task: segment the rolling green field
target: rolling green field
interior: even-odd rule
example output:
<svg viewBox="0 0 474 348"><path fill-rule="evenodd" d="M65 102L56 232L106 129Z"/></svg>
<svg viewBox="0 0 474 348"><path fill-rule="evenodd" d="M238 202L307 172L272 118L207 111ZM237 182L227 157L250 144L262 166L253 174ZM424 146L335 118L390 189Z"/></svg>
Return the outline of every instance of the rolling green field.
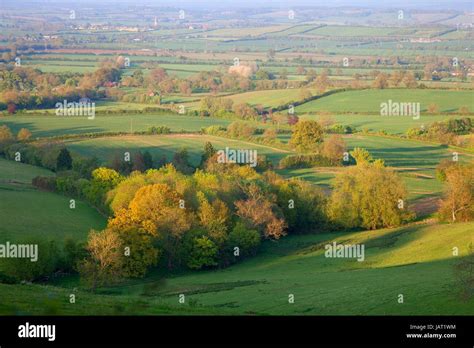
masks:
<svg viewBox="0 0 474 348"><path fill-rule="evenodd" d="M443 146L416 141L375 136L361 135L356 134L343 136L344 141L346 142L348 151L352 150L356 147L361 147L367 149L375 159L380 158L384 160L386 165L394 168L400 175L406 185L410 200L414 201L432 196L438 196L442 193L443 184L435 178L435 169L441 160L446 159L451 159L453 150ZM286 177L299 177L324 187L329 188L334 177L343 168L305 168L301 169L292 169L280 170L279 172ZM459 161L464 162L472 162L474 159L474 155L467 153L459 153Z"/></svg>
<svg viewBox="0 0 474 348"><path fill-rule="evenodd" d="M0 183L3 185L15 184L19 184L30 185L33 178L37 176L54 176L54 173L48 170L39 167L7 160L0 158Z"/></svg>
<svg viewBox="0 0 474 348"><path fill-rule="evenodd" d="M81 74L94 72L97 68L97 62L91 61L69 61L49 60L45 60L27 59L24 63L29 65L46 73L63 73L68 72L77 73L81 73Z"/></svg>
<svg viewBox="0 0 474 348"><path fill-rule="evenodd" d="M144 151L148 150L155 158L159 158L164 154L170 161L175 153L185 146L189 154L191 163L195 165L199 164L204 150L204 146L206 142L210 141L217 150L227 147L235 149L256 149L259 155L265 155L275 163L289 153L288 151L244 141L230 139L207 135L185 134L174 134L172 135L140 136L126 136L79 140L73 140L67 143L67 147L71 150L85 156L95 156L106 162L112 159L115 154L119 153L123 157L123 152Z"/></svg>
<svg viewBox="0 0 474 348"><path fill-rule="evenodd" d="M11 128L14 133L18 132L22 128L27 128L32 132L34 137L43 137L56 136L66 134L75 134L101 132L117 132L144 131L153 126L167 126L173 131L197 131L204 127L215 125L227 126L231 121L222 119L208 118L204 118L180 115L169 115L135 114L131 113L126 115L116 115L110 116L96 115L95 119L90 120L86 117L70 116L46 116L42 115L32 116L17 115L13 117L4 117L0 118L0 125L5 124Z"/></svg>
<svg viewBox="0 0 474 348"><path fill-rule="evenodd" d="M471 91L434 90L408 89L371 89L365 90L349 91L338 93L319 99L304 104L296 107L296 112L303 113L308 113L322 111L356 113L380 113L380 104L392 99L392 102L413 102L420 103L420 108L421 112L425 112L430 104L437 104L441 113L456 112L461 106L467 106L472 114L474 111L474 99ZM406 122L412 122L411 118L405 116Z"/></svg>
<svg viewBox="0 0 474 348"><path fill-rule="evenodd" d="M36 176L49 176L55 174L44 169L16 162L0 159L0 241L7 241L24 240L28 238L44 238L61 241L69 237L78 240L85 240L91 228L102 229L105 225L105 219L95 210L81 201L76 200L76 209L69 209L69 198L58 194L36 190L31 184L31 180Z"/></svg>
<svg viewBox="0 0 474 348"><path fill-rule="evenodd" d="M374 158L381 158L385 160L386 165L396 167L411 167L427 169L434 169L442 159L448 159L452 158L452 150L442 145L438 145L414 140L409 140L377 136L368 136L355 134L353 135L347 135L343 137L349 149L356 147L362 147L368 150ZM468 153L459 155L459 161L472 161L474 156Z"/></svg>
<svg viewBox="0 0 474 348"><path fill-rule="evenodd" d="M398 173L406 186L409 202L415 204L421 203L421 202L432 197L440 197L443 190L443 184L434 177L434 170L426 170L418 168L414 168L412 169L407 169L397 170ZM301 168L299 169L292 169L278 170L277 172L285 177L295 177L303 179L326 189L330 189L336 175L340 173L343 169L325 168ZM433 212L437 206L433 205Z"/></svg>
<svg viewBox="0 0 474 348"><path fill-rule="evenodd" d="M223 270L193 272L170 275L161 272L157 272L142 280L135 280L100 290L96 295L80 289L75 292L78 299L74 305L69 304L68 295L72 288L79 286L77 277L63 278L56 283L57 287L34 285L1 285L2 301L0 312L10 314L18 313L29 314L61 313L72 314L215 314L280 315L429 315L470 314L474 309L474 299L464 303L458 296L459 289L454 277L452 267L455 262L466 254L468 244L474 240L473 222L453 225L413 225L394 229L349 233L337 233L286 237L278 242L265 242L258 256ZM327 258L324 254L324 245L331 243L361 244L365 245L365 260ZM31 301L18 301L18 293L35 297L39 294L49 294L47 306L34 306ZM178 304L178 294L185 294L185 304ZM453 247L458 247L460 255L455 257L452 253ZM397 303L399 294L404 296L404 304ZM294 303L290 304L287 297L294 294Z"/></svg>

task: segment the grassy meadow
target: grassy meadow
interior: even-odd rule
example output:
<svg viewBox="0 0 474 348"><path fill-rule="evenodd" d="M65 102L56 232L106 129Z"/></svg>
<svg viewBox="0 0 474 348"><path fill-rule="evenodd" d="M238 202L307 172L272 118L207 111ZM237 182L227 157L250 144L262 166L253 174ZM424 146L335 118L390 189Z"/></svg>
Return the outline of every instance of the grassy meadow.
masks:
<svg viewBox="0 0 474 348"><path fill-rule="evenodd" d="M148 150L155 158L160 158L164 155L169 161L177 151L183 148L187 149L192 164L197 166L200 162L205 143L210 141L217 150L227 147L235 149L256 149L259 155L265 155L272 161L277 164L279 160L292 152L269 146L257 144L240 140L236 140L207 135L189 134L172 134L170 135L147 135L141 136L135 135L131 135L116 137L109 137L93 139L75 140L66 143L69 149L84 156L95 156L106 162L111 160L116 153L123 157L123 152L144 151Z"/></svg>
<svg viewBox="0 0 474 348"><path fill-rule="evenodd" d="M33 137L46 137L57 136L65 134L78 134L89 133L112 132L146 131L149 127L156 126L167 126L173 131L198 131L203 127L207 127L213 125L219 125L224 126L228 125L231 121L222 119L210 118L202 118L198 117L172 114L168 115L156 114L158 115L125 113L116 115L96 115L94 119L88 119L87 117L71 116L58 116L54 115L48 116L43 115L27 116L20 115L12 117L8 117L0 118L0 124L5 124L11 128L14 133L18 132L22 128L27 128L33 133Z"/></svg>
<svg viewBox="0 0 474 348"><path fill-rule="evenodd" d="M367 90L348 91L335 94L303 104L295 108L295 111L301 113L309 113L321 111L325 111L337 113L380 113L380 103L386 103L390 100L394 102L420 103L420 110L423 114L431 103L438 105L440 113L444 113L457 112L461 106L465 106L469 109L471 113L474 113L474 99L471 91L435 90L411 89L369 89Z"/></svg>
<svg viewBox="0 0 474 348"><path fill-rule="evenodd" d="M0 306L1 313L44 314L50 312L82 315L101 314L172 314L305 315L466 315L474 311L474 301L464 302L458 298L458 287L452 271L452 265L466 254L468 243L473 242L472 223L451 225L414 225L393 229L362 232L291 236L277 242L266 242L258 256L226 269L195 273L191 272L169 276L161 272L154 273L142 280L131 281L116 287L103 288L95 294L82 290L75 293L81 300L73 306L68 303L68 293L77 285L77 278L64 278L55 282L54 287L39 285L0 285L4 300ZM365 260L328 258L324 257L324 246L333 242L355 244L365 243ZM16 293L36 297L40 294L49 294L47 306L36 306L16 300ZM178 294L185 294L185 304L178 304ZM452 247L459 247L460 256L453 256ZM296 300L292 305L288 302L288 294L293 294ZM404 295L404 304L398 303L398 294Z"/></svg>
<svg viewBox="0 0 474 348"><path fill-rule="evenodd" d="M0 159L0 242L11 241L24 241L30 238L54 240L61 242L68 238L85 241L91 228L100 229L105 228L105 218L94 209L85 203L77 199L75 209L70 209L70 198L54 193L37 190L31 184L31 180L37 176L51 176L55 174L42 168Z"/></svg>

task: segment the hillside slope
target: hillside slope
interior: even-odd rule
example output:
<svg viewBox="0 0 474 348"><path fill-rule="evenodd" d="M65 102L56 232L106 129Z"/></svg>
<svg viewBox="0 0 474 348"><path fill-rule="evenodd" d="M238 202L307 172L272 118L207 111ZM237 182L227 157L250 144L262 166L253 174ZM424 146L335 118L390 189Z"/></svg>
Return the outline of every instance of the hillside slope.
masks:
<svg viewBox="0 0 474 348"><path fill-rule="evenodd" d="M286 237L278 242L267 242L259 256L223 270L188 273L171 276L156 273L145 279L134 280L118 286L100 290L97 295L81 290L78 302L72 307L67 301L67 293L79 285L77 277L66 278L56 282L60 287L33 285L0 285L0 294L8 305L0 306L0 313L23 312L41 314L43 310L28 301L37 293L51 293L54 300L54 313L81 314L101 314L105 304L115 305L104 313L143 314L193 314L320 315L442 315L453 314L464 315L474 312L474 300L464 302L460 300L453 272L453 264L466 255L469 243L474 242L474 222L452 225L413 225L400 228L361 232ZM341 244L363 244L365 248L365 260L359 263L356 259L325 258L324 245L335 242ZM178 304L178 294L186 294L186 304ZM288 303L288 295L293 293L295 300L293 304ZM453 256L453 247L458 247L460 256ZM402 293L405 303L398 303L398 297ZM22 302L17 293L24 294Z"/></svg>

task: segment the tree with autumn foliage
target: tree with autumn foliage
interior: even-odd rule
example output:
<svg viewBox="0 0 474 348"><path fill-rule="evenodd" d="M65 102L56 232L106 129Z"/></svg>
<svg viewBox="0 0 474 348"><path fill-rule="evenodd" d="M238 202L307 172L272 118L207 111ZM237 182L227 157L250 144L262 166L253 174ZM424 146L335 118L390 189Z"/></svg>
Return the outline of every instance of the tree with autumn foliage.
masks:
<svg viewBox="0 0 474 348"><path fill-rule="evenodd" d="M387 74L383 73L379 73L375 78L375 79L373 82L373 87L379 89L384 89L388 87L388 78Z"/></svg>
<svg viewBox="0 0 474 348"><path fill-rule="evenodd" d="M318 122L310 120L303 120L294 125L292 135L289 143L299 151L303 152L314 151L318 149L319 144L323 142L324 133L321 126Z"/></svg>
<svg viewBox="0 0 474 348"><path fill-rule="evenodd" d="M0 153L2 153L6 147L12 143L13 143L14 139L13 133L12 133L10 128L6 125L2 125L4 126L0 126Z"/></svg>
<svg viewBox="0 0 474 348"><path fill-rule="evenodd" d="M25 141L31 138L32 134L29 130L25 128L21 128L17 135L17 140L20 141Z"/></svg>
<svg viewBox="0 0 474 348"><path fill-rule="evenodd" d="M356 155L357 165L336 176L328 208L328 214L331 221L336 225L346 228L353 228L360 227L368 229L373 229L398 226L412 216L407 207L407 193L404 185L399 176L392 170L384 166L382 161L371 161L371 155L361 149L358 151L361 156Z"/></svg>
<svg viewBox="0 0 474 348"><path fill-rule="evenodd" d="M343 160L343 156L346 151L346 145L341 135L337 134L332 134L323 144L322 151L322 155L330 159L334 163L339 163Z"/></svg>
<svg viewBox="0 0 474 348"><path fill-rule="evenodd" d="M219 244L222 244L225 240L227 235L228 225L230 221L230 212L226 204L221 200L217 198L210 202L205 196L203 192L198 192L199 205L198 214L198 218L201 225L205 228L212 239Z"/></svg>
<svg viewBox="0 0 474 348"><path fill-rule="evenodd" d="M113 283L119 280L123 277L123 260L122 256L123 252L123 245L118 235L110 229L99 231L92 230L89 235L88 241L86 246L89 256L77 266L83 280L94 290L99 286Z"/></svg>
<svg viewBox="0 0 474 348"><path fill-rule="evenodd" d="M174 256L176 255L180 240L186 232L190 230L195 218L193 214L187 211L183 196L166 184L154 184L141 187L136 193L134 197L126 209L119 210L113 218L109 220L109 227L121 230L132 227L142 229L148 233L149 235L158 239L163 247L167 251L168 259L168 265L171 269L174 265Z"/></svg>
<svg viewBox="0 0 474 348"><path fill-rule="evenodd" d="M124 178L115 170L103 167L100 167L94 170L93 170L91 174L92 178L88 184L84 189L83 193L88 200L90 202L97 207L104 211L109 210L105 203L107 193L120 183Z"/></svg>
<svg viewBox="0 0 474 348"><path fill-rule="evenodd" d="M287 234L285 233L287 225L278 206L275 204L276 198L271 195L265 195L257 185L252 184L245 188L248 198L245 200L240 200L235 203L237 209L236 213L246 224L248 228L253 228L259 230L265 238L274 239L278 239Z"/></svg>
<svg viewBox="0 0 474 348"><path fill-rule="evenodd" d="M474 164L463 164L457 163L446 168L444 172L446 186L439 210L440 218L445 221L456 222L474 221Z"/></svg>

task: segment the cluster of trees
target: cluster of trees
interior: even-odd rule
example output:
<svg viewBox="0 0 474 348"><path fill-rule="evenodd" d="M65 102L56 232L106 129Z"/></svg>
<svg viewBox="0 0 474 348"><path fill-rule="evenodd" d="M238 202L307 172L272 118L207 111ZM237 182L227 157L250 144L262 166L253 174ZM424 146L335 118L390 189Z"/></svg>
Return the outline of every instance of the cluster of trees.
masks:
<svg viewBox="0 0 474 348"><path fill-rule="evenodd" d="M383 161L373 160L368 152L358 148L350 154L356 159L357 165L337 177L333 193L329 198L318 188L304 181L296 179L286 180L269 170L261 174L248 166L218 163L215 153L208 148L203 168L197 170L191 175L186 175L178 171L170 164L141 173L135 172L125 178L112 169L100 168L93 172L93 178L101 177L108 182L109 189L104 198L111 211L111 217L105 230L100 232L92 231L87 247L89 255L79 268L84 278L95 286L104 281L116 280L125 277L140 276L157 263L171 268L184 267L195 269L223 267L256 253L262 240L280 238L287 234L325 231L329 225L344 228L367 228L372 229L398 225L412 217L406 206L406 193L401 181L395 173L384 166Z"/></svg>
<svg viewBox="0 0 474 348"><path fill-rule="evenodd" d="M31 138L32 134L29 130L25 128L21 128L15 137L10 128L6 125L2 125L1 127L0 125L0 155L4 153L5 148L10 145L16 141L22 142L26 141Z"/></svg>
<svg viewBox="0 0 474 348"><path fill-rule="evenodd" d="M96 157L84 158L77 155L72 156L62 143L45 143L37 145L14 144L7 148L5 155L7 159L15 159L16 153L20 153L22 162L44 167L58 173L57 177L37 177L33 179L33 185L44 190L55 191L73 197L85 200L105 214L110 213L109 208L104 199L107 192L114 185L131 173L137 173L160 167L170 163L181 172L188 174L193 173L196 169L189 161L189 156L187 150L183 148L175 153L170 161L164 156L154 159L149 151L137 151L129 154L119 153L112 157L108 168L102 168L98 170L100 163ZM124 157L129 155L129 159Z"/></svg>
<svg viewBox="0 0 474 348"><path fill-rule="evenodd" d="M340 165L342 158L337 162L333 162L328 158L324 156L317 154L303 154L299 155L289 155L283 158L279 162L279 168L282 169L308 168L317 166L322 167L328 167L338 165Z"/></svg>
<svg viewBox="0 0 474 348"><path fill-rule="evenodd" d="M99 168L93 172L93 178L101 178L110 185L105 199L112 212L107 228L100 232L92 231L87 246L89 255L79 268L82 275L94 285L117 278L143 275L148 268L156 264L159 260L169 268L184 267L197 269L228 265L256 253L263 239L278 239L288 233L319 231L325 226L324 207L325 197L320 190L301 180L285 180L270 171L260 174L248 166L218 163L215 154L207 158L203 170L197 170L190 176L177 171L170 163L159 169L148 170L144 173L134 172L126 178L111 169Z"/></svg>
<svg viewBox="0 0 474 348"><path fill-rule="evenodd" d="M120 81L120 85L124 87L133 87L146 88L148 92L146 94L142 93L127 94L123 92L114 96L119 100L135 102L140 98L155 97L155 99L150 99L140 100L140 102L146 102L150 103L154 100L160 103L162 100L157 98L172 93L180 93L186 95L191 95L193 88L198 88L189 80L183 80L169 75L163 68L158 67L156 68L150 69L149 73L145 76L142 70L138 69L135 70L132 75L123 77Z"/></svg>
<svg viewBox="0 0 474 348"><path fill-rule="evenodd" d="M390 87L398 87L402 85L407 88L414 88L418 87L418 83L415 74L411 71L407 71L399 70L389 74L377 71L373 71L374 82L373 80L372 86L375 88L382 89Z"/></svg>
<svg viewBox="0 0 474 348"><path fill-rule="evenodd" d="M147 134L155 134L153 135L160 134L169 134L171 133L171 129L169 127L165 126L152 126L147 129Z"/></svg>
<svg viewBox="0 0 474 348"><path fill-rule="evenodd" d="M334 165L340 164L343 160L343 156L346 151L346 145L340 134L331 134L325 141L325 128L323 123L321 122L310 120L302 120L292 127L292 134L289 143L293 147L300 152L305 153L313 153L325 158Z"/></svg>
<svg viewBox="0 0 474 348"><path fill-rule="evenodd" d="M317 165L322 166L330 166L343 164L346 145L341 135L337 134L330 134L325 140L324 133L335 133L336 128L324 127L324 122L308 120L298 122L293 126L289 145L301 153L300 155L290 155L284 158L280 162L280 168L294 168L309 167ZM253 141L259 143L275 145L283 148L288 147L277 138L279 132L273 128L264 129L259 129L248 123L239 121L235 121L225 128L218 126L211 126L200 130L206 134L215 135ZM353 130L340 126L341 132ZM350 158L346 160L347 164L353 163L353 160Z"/></svg>
<svg viewBox="0 0 474 348"><path fill-rule="evenodd" d="M181 79L175 76L170 76L163 68L157 67L150 70L149 74L145 77L142 70L138 69L130 76L123 77L119 84L126 87L145 87L149 92L153 92L162 96L173 93L179 93L185 95L191 95L191 93L204 92L216 93L223 92L241 92L257 88L251 79L251 76L247 76L236 72L229 72L222 69L210 71L204 71L185 79ZM127 98L127 94L122 94L117 98Z"/></svg>
<svg viewBox="0 0 474 348"><path fill-rule="evenodd" d="M230 115L233 111L233 107L234 103L233 103L232 99L227 98L211 97L205 97L201 99L199 107L199 115L203 116L224 117L222 116Z"/></svg>
<svg viewBox="0 0 474 348"><path fill-rule="evenodd" d="M53 108L57 102L61 102L65 99L69 101L78 101L81 97L95 98L93 99L105 97L105 90L98 88L110 86L119 82L121 75L121 70L124 66L123 57L119 57L114 60L107 60L102 62L100 67L95 72L83 75L73 74L62 74L44 73L39 70L26 67L6 65L0 69L0 110L9 110L7 111L14 114L17 109L34 108Z"/></svg>
<svg viewBox="0 0 474 348"><path fill-rule="evenodd" d="M202 116L225 117L236 117L243 120L260 120L265 123L268 121L275 123L280 123L285 122L291 125L296 124L299 120L296 115L288 115L274 114L271 108L267 111L264 106L260 104L255 106L245 103L234 104L234 102L229 98L207 96L200 100L199 110L194 114ZM302 90L302 94L301 96L302 100L308 100L312 96L309 90Z"/></svg>
<svg viewBox="0 0 474 348"><path fill-rule="evenodd" d="M459 119L452 119L445 121L434 122L427 126L422 128L420 127L411 128L406 132L407 138L415 138L423 140L428 140L442 143L443 144L449 144L459 146L469 146L468 139L460 136L471 133L473 129L472 119L468 117Z"/></svg>
<svg viewBox="0 0 474 348"><path fill-rule="evenodd" d="M237 122L233 122L228 126L226 131L228 136L234 138L251 139L253 135L257 134L257 128L244 122L240 122L236 121Z"/></svg>

